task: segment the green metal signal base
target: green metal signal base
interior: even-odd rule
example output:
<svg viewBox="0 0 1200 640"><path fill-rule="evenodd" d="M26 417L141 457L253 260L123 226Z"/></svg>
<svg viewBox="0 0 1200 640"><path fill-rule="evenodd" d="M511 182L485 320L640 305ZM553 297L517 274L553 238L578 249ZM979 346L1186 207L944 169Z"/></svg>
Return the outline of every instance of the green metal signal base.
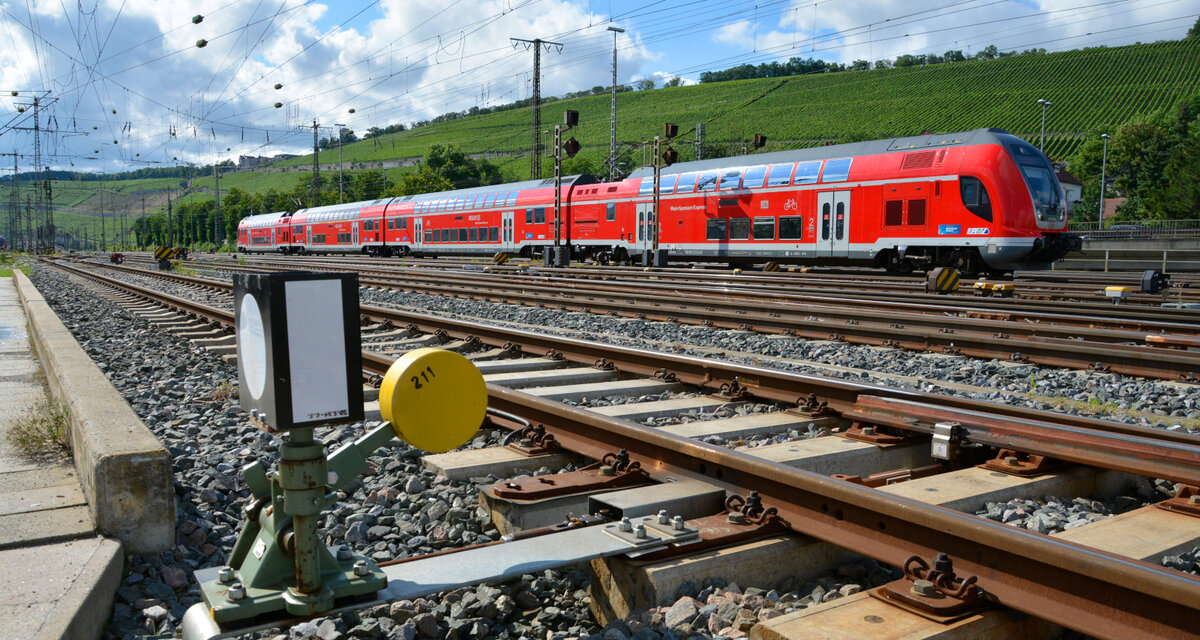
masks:
<svg viewBox="0 0 1200 640"><path fill-rule="evenodd" d="M387 422L326 458L321 442L314 439L312 428L289 430L285 443L280 447L279 471L267 473L258 461L241 470L254 499L244 508L246 521L227 563L214 577L212 569L195 571L206 607L216 623L247 619L281 611L294 616L311 616L333 608L336 599L372 594L388 585L384 572L368 558L353 555L345 546L332 551L320 543L316 528L321 512L336 501L336 491L366 470L366 457L396 436L391 424Z"/></svg>

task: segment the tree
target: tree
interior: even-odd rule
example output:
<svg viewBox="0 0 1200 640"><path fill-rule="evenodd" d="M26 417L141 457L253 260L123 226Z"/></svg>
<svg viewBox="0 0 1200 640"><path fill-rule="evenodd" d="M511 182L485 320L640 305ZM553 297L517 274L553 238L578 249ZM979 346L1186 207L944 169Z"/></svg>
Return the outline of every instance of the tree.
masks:
<svg viewBox="0 0 1200 640"><path fill-rule="evenodd" d="M654 89L656 85L655 81L652 79L643 79L636 83L637 90L641 91L645 91Z"/></svg>
<svg viewBox="0 0 1200 640"><path fill-rule="evenodd" d="M663 84L664 88L671 88L678 87L683 85L683 80L680 76L675 76L668 80Z"/></svg>
<svg viewBox="0 0 1200 640"><path fill-rule="evenodd" d="M1190 38L1193 37L1200 37L1200 18L1198 18L1194 25L1188 30L1186 37Z"/></svg>
<svg viewBox="0 0 1200 640"><path fill-rule="evenodd" d="M849 69L855 71L866 70L870 70L870 62L864 59L857 59L852 62Z"/></svg>
<svg viewBox="0 0 1200 640"><path fill-rule="evenodd" d="M943 57L945 62L961 62L966 60L966 57L961 50L951 50L946 52Z"/></svg>
<svg viewBox="0 0 1200 640"><path fill-rule="evenodd" d="M1000 53L998 49L995 45L989 45L975 54L974 59L981 59L990 60L999 57Z"/></svg>
<svg viewBox="0 0 1200 640"><path fill-rule="evenodd" d="M454 184L449 180L426 165L418 163L416 171L404 175L398 183L386 191L385 197L392 197L423 194L450 190L454 188Z"/></svg>

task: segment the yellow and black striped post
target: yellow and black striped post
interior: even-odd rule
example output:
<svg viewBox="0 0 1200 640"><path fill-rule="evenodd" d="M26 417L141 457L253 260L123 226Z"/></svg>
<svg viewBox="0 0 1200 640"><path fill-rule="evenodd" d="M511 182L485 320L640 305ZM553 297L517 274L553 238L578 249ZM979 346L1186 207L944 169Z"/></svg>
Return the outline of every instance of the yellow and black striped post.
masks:
<svg viewBox="0 0 1200 640"><path fill-rule="evenodd" d="M763 271L768 272L776 272L780 271L780 265L775 262L769 262L763 267Z"/></svg>
<svg viewBox="0 0 1200 640"><path fill-rule="evenodd" d="M509 260L510 257L508 253L502 252L497 252L493 257L493 262L498 265L506 264Z"/></svg>
<svg viewBox="0 0 1200 640"><path fill-rule="evenodd" d="M939 267L930 271L926 282L926 291L940 294L945 294L957 290L960 283L960 274L958 270L950 267Z"/></svg>

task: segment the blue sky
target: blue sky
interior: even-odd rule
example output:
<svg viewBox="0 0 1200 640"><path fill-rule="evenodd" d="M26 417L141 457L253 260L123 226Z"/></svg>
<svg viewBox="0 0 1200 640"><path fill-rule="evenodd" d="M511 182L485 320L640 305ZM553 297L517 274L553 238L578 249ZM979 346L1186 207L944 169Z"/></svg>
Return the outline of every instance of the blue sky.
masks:
<svg viewBox="0 0 1200 640"><path fill-rule="evenodd" d="M30 94L10 98L10 90L40 89L53 99L41 126L58 131L42 140L53 165L112 171L183 160L199 162L301 150L312 142L302 128L316 119L324 124L343 123L355 129L424 120L446 112L498 105L529 96L531 81L531 54L510 44L509 37L555 39L565 46L543 55L542 94L555 95L610 83L612 24L627 30L617 38L621 83L643 79L696 81L700 72L797 56L839 61L890 59L905 53L975 52L992 43L1005 50L1041 47L1053 50L1181 38L1200 12L1195 0L801 0L651 0L261 0L84 0L78 3L0 1L0 151L28 150L33 139L9 127L29 125L30 113L18 113Z"/></svg>

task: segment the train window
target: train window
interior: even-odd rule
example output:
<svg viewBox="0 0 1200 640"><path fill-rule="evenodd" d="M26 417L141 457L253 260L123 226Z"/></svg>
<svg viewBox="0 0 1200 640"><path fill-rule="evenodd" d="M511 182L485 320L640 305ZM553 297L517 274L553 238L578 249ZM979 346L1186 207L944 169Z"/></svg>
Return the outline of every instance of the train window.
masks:
<svg viewBox="0 0 1200 640"><path fill-rule="evenodd" d="M719 174L715 171L702 173L697 180L696 189L698 191L711 191L716 189Z"/></svg>
<svg viewBox="0 0 1200 640"><path fill-rule="evenodd" d="M424 230L424 242L429 243L433 241L433 230Z"/></svg>
<svg viewBox="0 0 1200 640"><path fill-rule="evenodd" d="M450 242L450 229L441 229L441 242Z"/></svg>
<svg viewBox="0 0 1200 640"><path fill-rule="evenodd" d="M838 202L836 205L836 214L835 237L838 241L844 239L845 223L845 206L844 202Z"/></svg>
<svg viewBox="0 0 1200 640"><path fill-rule="evenodd" d="M729 236L730 240L746 240L751 238L751 221L747 218L733 218L729 220Z"/></svg>
<svg viewBox="0 0 1200 640"><path fill-rule="evenodd" d="M476 228L470 228L468 232L468 242L478 242L478 232Z"/></svg>
<svg viewBox="0 0 1200 640"><path fill-rule="evenodd" d="M395 230L395 220L390 218L387 222L387 228L390 232L391 231Z"/></svg>
<svg viewBox="0 0 1200 640"><path fill-rule="evenodd" d="M639 195L653 195L653 178L647 178L643 179L639 188Z"/></svg>
<svg viewBox="0 0 1200 640"><path fill-rule="evenodd" d="M518 191L512 191L508 192L507 201L507 205L511 206L517 203Z"/></svg>
<svg viewBox="0 0 1200 640"><path fill-rule="evenodd" d="M753 240L775 240L775 230L776 222L774 218L770 217L756 217L753 221Z"/></svg>
<svg viewBox="0 0 1200 640"><path fill-rule="evenodd" d="M489 227L488 230L488 242L497 242L499 237L499 231L498 227Z"/></svg>
<svg viewBox="0 0 1200 640"><path fill-rule="evenodd" d="M735 169L733 170L727 170L722 173L720 178L719 187L720 190L733 190L738 189L741 185L742 169Z"/></svg>
<svg viewBox="0 0 1200 640"><path fill-rule="evenodd" d="M844 158L826 162L822 178L822 182L838 182L848 180L848 173L852 162L852 158Z"/></svg>
<svg viewBox="0 0 1200 640"><path fill-rule="evenodd" d="M795 173L793 180L793 184L799 185L816 183L820 172L822 161L814 161L810 162L803 162L798 164Z"/></svg>
<svg viewBox="0 0 1200 640"><path fill-rule="evenodd" d="M821 232L821 240L828 240L830 236L831 206L828 202L822 205L821 215L822 219Z"/></svg>
<svg viewBox="0 0 1200 640"><path fill-rule="evenodd" d="M679 194L686 193L692 193L697 179L698 175L694 173L681 175L675 189L675 193Z"/></svg>
<svg viewBox="0 0 1200 640"><path fill-rule="evenodd" d="M779 239L784 240L799 240L803 238L803 216L789 216L779 218Z"/></svg>
<svg viewBox="0 0 1200 640"><path fill-rule="evenodd" d="M794 163L773 165L768 173L766 186L771 187L783 186L788 184L791 178L791 175L795 165Z"/></svg>
<svg viewBox="0 0 1200 640"><path fill-rule="evenodd" d="M467 242L467 231L464 227L457 230L457 242Z"/></svg>
<svg viewBox="0 0 1200 640"><path fill-rule="evenodd" d="M965 176L960 178L960 193L964 206L973 214L989 222L993 220L991 204L985 187L981 181L973 177Z"/></svg>
<svg viewBox="0 0 1200 640"><path fill-rule="evenodd" d="M606 208L606 221L612 222L616 220L616 207L615 203L607 203Z"/></svg>
<svg viewBox="0 0 1200 640"><path fill-rule="evenodd" d="M884 211L884 226L898 226L903 224L903 200L891 200L885 202Z"/></svg>
<svg viewBox="0 0 1200 640"><path fill-rule="evenodd" d="M908 210L907 225L924 226L926 218L926 200L922 199L908 200Z"/></svg>
<svg viewBox="0 0 1200 640"><path fill-rule="evenodd" d="M742 180L742 188L759 188L764 185L767 171L767 167L763 165L747 168Z"/></svg>
<svg viewBox="0 0 1200 640"><path fill-rule="evenodd" d="M400 229L402 230L406 230L408 229L407 218L403 218L401 219L400 220Z"/></svg>
<svg viewBox="0 0 1200 640"><path fill-rule="evenodd" d="M493 194L487 194L484 201L484 208L490 208L495 204L496 194L492 193Z"/></svg>
<svg viewBox="0 0 1200 640"><path fill-rule="evenodd" d="M533 209L525 209L525 224L533 224Z"/></svg>
<svg viewBox="0 0 1200 640"><path fill-rule="evenodd" d="M712 241L724 241L726 238L726 231L727 221L724 219L708 219L706 225L706 239Z"/></svg>
<svg viewBox="0 0 1200 640"><path fill-rule="evenodd" d="M545 208L534 208L534 224L544 224L546 221L546 212Z"/></svg>
<svg viewBox="0 0 1200 640"><path fill-rule="evenodd" d="M351 241L351 234L347 233L337 233L337 244L349 244Z"/></svg>
<svg viewBox="0 0 1200 640"><path fill-rule="evenodd" d="M660 188L659 186L660 195L673 193L676 180L678 176L676 175L672 175L668 176L664 176L660 177Z"/></svg>

